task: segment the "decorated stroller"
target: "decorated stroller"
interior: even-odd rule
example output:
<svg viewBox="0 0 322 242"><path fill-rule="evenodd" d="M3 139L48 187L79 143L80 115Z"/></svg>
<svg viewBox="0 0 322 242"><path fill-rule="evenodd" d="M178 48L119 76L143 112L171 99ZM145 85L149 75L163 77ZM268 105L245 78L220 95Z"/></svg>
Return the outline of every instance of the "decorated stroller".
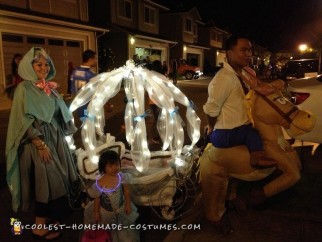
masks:
<svg viewBox="0 0 322 242"><path fill-rule="evenodd" d="M130 176L131 194L134 204L144 206L150 206L159 217L168 220L176 219L188 213L187 205L189 200L194 201L197 190L198 164L198 150L195 146L200 137L200 120L195 112L193 102L188 100L186 96L164 76L156 72L145 69L139 66L135 66L133 61L129 60L125 66L106 73L99 74L83 87L73 101L69 107L72 112L79 107L89 103L83 118L82 133L83 149L76 150L78 170L86 182L95 181L98 174L98 161L100 153L107 149L112 149L118 152L121 158L121 170ZM120 91L122 84L125 90L127 101L124 118L126 139L131 149L125 149L124 143L115 140L113 136L104 133L105 120L104 105ZM160 114L157 121L157 129L162 141L162 151L150 151L148 147L145 118L150 113L145 108L145 90L149 97L160 109ZM186 107L186 128L192 144L184 146L184 133L183 122L180 116L175 101ZM73 137L68 137L69 145L75 149L73 142Z"/></svg>

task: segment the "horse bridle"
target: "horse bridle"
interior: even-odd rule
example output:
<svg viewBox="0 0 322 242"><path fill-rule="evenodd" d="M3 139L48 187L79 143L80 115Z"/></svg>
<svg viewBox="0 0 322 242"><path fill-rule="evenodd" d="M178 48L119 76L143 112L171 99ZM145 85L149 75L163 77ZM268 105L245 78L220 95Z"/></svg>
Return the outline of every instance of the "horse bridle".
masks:
<svg viewBox="0 0 322 242"><path fill-rule="evenodd" d="M288 122L288 124L290 124L292 123L292 119L290 118L291 114L292 114L298 110L299 109L295 106L289 111L286 113L285 113L266 96L260 93L254 89L253 90L260 96L276 111L280 114L280 116ZM246 87L244 82L240 76L236 74L240 82L242 87L245 94L246 95L248 91L247 87Z"/></svg>
<svg viewBox="0 0 322 242"><path fill-rule="evenodd" d="M292 114L298 110L298 107L294 106L291 110L286 113L285 113L273 102L266 96L261 94L257 92L256 92L258 95L262 97L264 101L271 106L274 110L280 114L280 116L284 119L290 124L292 123L292 119L290 117Z"/></svg>

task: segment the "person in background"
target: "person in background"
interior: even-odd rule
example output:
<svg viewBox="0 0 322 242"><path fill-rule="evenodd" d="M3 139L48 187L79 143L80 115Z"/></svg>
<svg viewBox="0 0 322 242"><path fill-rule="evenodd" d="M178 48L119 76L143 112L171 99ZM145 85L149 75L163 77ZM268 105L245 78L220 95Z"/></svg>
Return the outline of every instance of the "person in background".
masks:
<svg viewBox="0 0 322 242"><path fill-rule="evenodd" d="M178 61L174 58L171 62L172 78L174 86L175 85L177 84L177 73L178 65Z"/></svg>
<svg viewBox="0 0 322 242"><path fill-rule="evenodd" d="M71 86L71 94L73 95L77 95L78 91L89 82L91 78L95 77L97 74L90 69L97 66L97 53L91 50L87 50L83 52L82 57L82 65L81 65L73 70L70 78ZM80 118L85 116L85 109L87 108L87 104L83 106L78 108L77 112L78 114L79 119ZM113 110L114 105L109 102L107 102L105 108L106 112L112 112Z"/></svg>
<svg viewBox="0 0 322 242"><path fill-rule="evenodd" d="M91 50L87 50L83 52L82 57L82 65L74 69L70 78L71 86L71 93L72 95L76 95L80 89L84 86L89 82L91 78L95 77L97 75L91 69L92 67L96 67L97 63L97 53ZM84 112L87 106L86 104L78 109L78 114L79 118L84 116Z"/></svg>
<svg viewBox="0 0 322 242"><path fill-rule="evenodd" d="M145 60L144 58L144 62L143 67L144 67L150 70L152 69L152 64L151 60L149 56L146 56Z"/></svg>
<svg viewBox="0 0 322 242"><path fill-rule="evenodd" d="M138 56L138 54L134 54L133 56L133 60L135 64L139 64L140 60Z"/></svg>
<svg viewBox="0 0 322 242"><path fill-rule="evenodd" d="M168 67L166 61L163 61L162 64L162 74L164 74L167 78L168 76Z"/></svg>
<svg viewBox="0 0 322 242"><path fill-rule="evenodd" d="M265 77L266 72L265 74L266 67L265 63L262 61L259 66L259 78L265 78L266 76Z"/></svg>
<svg viewBox="0 0 322 242"><path fill-rule="evenodd" d="M164 74L163 71L162 65L160 60L156 60L154 61L153 61L151 65L151 69L149 70L152 70L162 74Z"/></svg>
<svg viewBox="0 0 322 242"><path fill-rule="evenodd" d="M20 62L22 58L22 55L18 53L16 53L13 58L11 64L11 75L9 75L7 76L7 80L10 84L7 86L5 90L9 99L13 100L15 90L18 84L22 82L24 80L19 76L18 71L18 67Z"/></svg>
<svg viewBox="0 0 322 242"><path fill-rule="evenodd" d="M150 97L149 100L149 105L153 113L153 125L152 134L152 138L150 138L148 143L151 144L159 144L161 141L160 137L158 133L157 124L158 116L159 118L160 109L151 99ZM162 66L161 61L157 60L156 60L154 61L153 61L151 66L151 70L155 71L161 74L164 74L162 68Z"/></svg>
<svg viewBox="0 0 322 242"><path fill-rule="evenodd" d="M96 73L93 72L91 68L96 67L97 63L97 53L91 50L87 50L83 52L82 57L82 65L74 69L71 76L70 81L71 79L71 93L75 95L76 95L79 90L88 83L90 79L96 76Z"/></svg>
<svg viewBox="0 0 322 242"><path fill-rule="evenodd" d="M72 188L81 183L72 153L64 137L77 132L72 120L72 116L62 98L56 90L57 84L50 81L56 74L54 64L42 47L32 47L22 59L19 65L18 73L24 80L17 87L10 114L6 144L7 180L12 197L12 207L15 212L20 206L24 212L29 210L31 200L34 200L35 208L35 223L36 227L32 229L32 234L35 239L43 239L48 240L58 238L61 234L58 226L61 220L71 211L69 205L74 198L70 195L76 193ZM48 225L53 225L52 230L48 230Z"/></svg>
<svg viewBox="0 0 322 242"><path fill-rule="evenodd" d="M67 94L72 94L71 89L71 84L72 86L71 82L71 78L74 68L73 64L72 62L68 62L68 75L67 82L68 80Z"/></svg>
<svg viewBox="0 0 322 242"><path fill-rule="evenodd" d="M108 150L100 155L98 167L100 174L96 181L88 191L89 194L94 200L87 204L84 211L84 224L116 224L124 226L121 230L111 230L112 238L112 242L134 242L139 241L139 235L138 230L128 228L131 225L135 225L135 222L139 215L135 206L131 201L131 199L127 176L120 171L120 158L117 152L112 150Z"/></svg>

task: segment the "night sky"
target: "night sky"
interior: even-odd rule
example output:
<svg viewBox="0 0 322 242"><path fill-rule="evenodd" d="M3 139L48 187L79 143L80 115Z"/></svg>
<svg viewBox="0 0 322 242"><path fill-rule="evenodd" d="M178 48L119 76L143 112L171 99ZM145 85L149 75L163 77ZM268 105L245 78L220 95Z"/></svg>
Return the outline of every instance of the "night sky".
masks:
<svg viewBox="0 0 322 242"><path fill-rule="evenodd" d="M258 44L273 51L286 50L295 51L300 43L305 43L312 44L316 42L322 43L322 0L153 0L172 9L180 5L187 6L196 6L201 16L203 22L207 22L209 19L213 19L218 27L222 29L226 29L232 33L243 32L249 35L250 38Z"/></svg>

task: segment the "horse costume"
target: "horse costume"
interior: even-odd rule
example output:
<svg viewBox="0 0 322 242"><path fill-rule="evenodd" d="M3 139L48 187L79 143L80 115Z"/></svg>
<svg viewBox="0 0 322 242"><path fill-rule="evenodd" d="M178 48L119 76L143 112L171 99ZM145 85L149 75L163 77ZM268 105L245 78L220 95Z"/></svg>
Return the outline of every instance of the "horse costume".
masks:
<svg viewBox="0 0 322 242"><path fill-rule="evenodd" d="M277 169L283 171L281 175L263 187L264 195L268 197L287 189L295 184L300 178L301 162L294 148L287 142L283 136L281 126L289 131L293 137L312 130L315 123L315 118L310 114L299 109L283 97L281 90L282 86L281 81L277 81L271 84L280 90L266 96L251 91L245 99L249 99L250 111L255 129L257 128L264 142L264 149L267 156L277 161ZM263 179L273 172L276 168L263 169L256 169L250 166L250 156L246 146L238 146L230 148L217 148L209 143L200 159L200 178L202 189L202 198L203 206L206 218L212 221L218 221L222 216L225 211L225 200L226 200L229 178L235 178L246 181L254 181Z"/></svg>

